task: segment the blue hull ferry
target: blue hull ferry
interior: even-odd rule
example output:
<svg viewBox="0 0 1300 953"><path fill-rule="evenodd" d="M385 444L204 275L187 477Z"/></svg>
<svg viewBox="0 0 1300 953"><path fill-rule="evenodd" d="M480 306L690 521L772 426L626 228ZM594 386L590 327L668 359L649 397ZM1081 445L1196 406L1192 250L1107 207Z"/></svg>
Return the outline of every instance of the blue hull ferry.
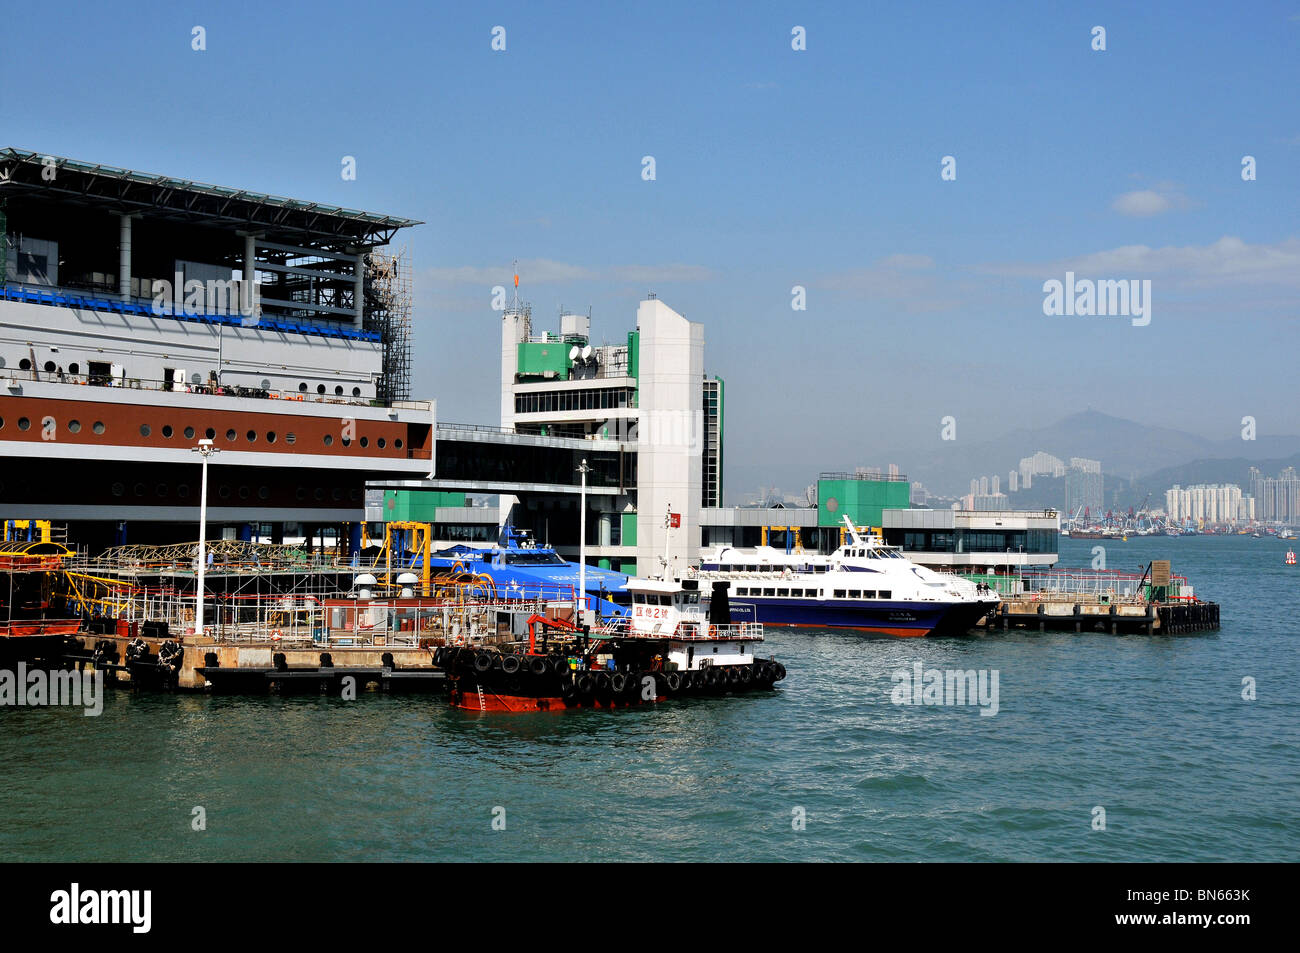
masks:
<svg viewBox="0 0 1300 953"><path fill-rule="evenodd" d="M538 544L527 531L517 530L507 523L496 546L476 547L461 544L433 553L430 558L430 567L434 573L472 574L498 598L555 602L573 601L579 585L579 566L564 559L552 548ZM604 618L616 618L628 615L632 597L625 589L629 575L587 565L585 569L586 607Z"/></svg>

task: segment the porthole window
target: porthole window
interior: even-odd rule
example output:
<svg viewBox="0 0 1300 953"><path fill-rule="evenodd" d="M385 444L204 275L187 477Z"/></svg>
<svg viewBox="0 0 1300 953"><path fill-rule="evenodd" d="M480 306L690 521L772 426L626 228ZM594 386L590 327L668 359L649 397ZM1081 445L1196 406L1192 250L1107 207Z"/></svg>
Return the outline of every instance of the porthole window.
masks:
<svg viewBox="0 0 1300 953"><path fill-rule="evenodd" d="M323 438L324 445L328 447L328 446L332 446L334 439L332 435L326 434Z"/></svg>
<svg viewBox="0 0 1300 953"><path fill-rule="evenodd" d="M197 385L201 384L202 380L200 373L195 373L191 375L191 382L193 385Z"/></svg>
<svg viewBox="0 0 1300 953"><path fill-rule="evenodd" d="M343 395L343 389L341 385L335 387L335 394L339 396Z"/></svg>
<svg viewBox="0 0 1300 953"><path fill-rule="evenodd" d="M336 501L340 501L342 498L342 489L337 487L332 490L331 494L332 500Z"/></svg>
<svg viewBox="0 0 1300 953"><path fill-rule="evenodd" d="M124 494L125 490L124 484L120 482L116 482L112 484L111 489L112 495L116 497L120 497Z"/></svg>
<svg viewBox="0 0 1300 953"><path fill-rule="evenodd" d="M67 427L70 432L75 434L80 432L82 426L80 421L74 419L69 421Z"/></svg>
<svg viewBox="0 0 1300 953"><path fill-rule="evenodd" d="M229 486L224 484L219 487L218 495L222 499L228 499L231 495L231 490Z"/></svg>
<svg viewBox="0 0 1300 953"><path fill-rule="evenodd" d="M96 421L92 426L93 432L97 435L102 435L105 431L105 424L101 421Z"/></svg>
<svg viewBox="0 0 1300 953"><path fill-rule="evenodd" d="M20 369L26 371L31 369L32 365L30 360L26 358L20 359L19 365Z"/></svg>
<svg viewBox="0 0 1300 953"><path fill-rule="evenodd" d="M171 425L164 425L161 432L164 437L168 439L172 438L174 432Z"/></svg>
<svg viewBox="0 0 1300 953"><path fill-rule="evenodd" d="M237 432L233 429L228 429L226 433L226 439L231 442L237 441Z"/></svg>
<svg viewBox="0 0 1300 953"><path fill-rule="evenodd" d="M178 497L182 499L188 498L190 494L190 488L188 484L183 484L178 487Z"/></svg>
<svg viewBox="0 0 1300 953"><path fill-rule="evenodd" d="M344 447L350 447L351 443L351 438L342 438L341 441Z"/></svg>
<svg viewBox="0 0 1300 953"><path fill-rule="evenodd" d="M301 502L306 500L306 490L302 487L298 487L296 490L296 499Z"/></svg>
<svg viewBox="0 0 1300 953"><path fill-rule="evenodd" d="M266 437L268 443L273 444L276 442L277 436L276 432L272 431L268 431Z"/></svg>
<svg viewBox="0 0 1300 953"><path fill-rule="evenodd" d="M168 494L168 488L166 484L158 483L155 488L155 496L159 498L165 498Z"/></svg>
<svg viewBox="0 0 1300 953"><path fill-rule="evenodd" d="M349 490L349 499L354 502L360 501L362 497L361 491L355 487Z"/></svg>
<svg viewBox="0 0 1300 953"><path fill-rule="evenodd" d="M317 393L323 395L326 391L325 384L317 384Z"/></svg>
<svg viewBox="0 0 1300 953"><path fill-rule="evenodd" d="M270 494L268 486L261 486L258 490L258 498L264 501L269 499Z"/></svg>
<svg viewBox="0 0 1300 953"><path fill-rule="evenodd" d="M144 497L146 490L144 483L136 483L133 488L133 492L136 497Z"/></svg>
<svg viewBox="0 0 1300 953"><path fill-rule="evenodd" d="M396 438L394 442L395 448L400 449L403 447L403 440L400 438Z"/></svg>
<svg viewBox="0 0 1300 953"><path fill-rule="evenodd" d="M240 500L247 500L250 495L250 489L246 486L241 486L238 491L238 496Z"/></svg>
<svg viewBox="0 0 1300 953"><path fill-rule="evenodd" d="M142 424L139 429L141 436L145 437L149 437L151 434L151 427L147 424Z"/></svg>
<svg viewBox="0 0 1300 953"><path fill-rule="evenodd" d="M368 447L368 438L364 436L360 438L360 445L363 449Z"/></svg>
<svg viewBox="0 0 1300 953"><path fill-rule="evenodd" d="M215 439L216 433L214 428L208 427L205 431L205 437L210 440Z"/></svg>
<svg viewBox="0 0 1300 953"><path fill-rule="evenodd" d="M354 387L352 390L352 397L361 397L361 391L359 387Z"/></svg>
<svg viewBox="0 0 1300 953"><path fill-rule="evenodd" d="M4 425L4 418L0 416L0 429L3 429Z"/></svg>
<svg viewBox="0 0 1300 953"><path fill-rule="evenodd" d="M25 417L20 417L17 424L20 431L26 431L30 429L31 424L29 419Z"/></svg>
<svg viewBox="0 0 1300 953"><path fill-rule="evenodd" d="M260 388L263 390L270 390L271 386L271 382L267 379L263 379L260 383Z"/></svg>
<svg viewBox="0 0 1300 953"><path fill-rule="evenodd" d="M249 430L246 434L246 438L248 442L252 443L256 441L257 435L255 431Z"/></svg>
<svg viewBox="0 0 1300 953"><path fill-rule="evenodd" d="M44 369L46 373L54 373L56 369L56 364L52 361L47 361L44 365Z"/></svg>
<svg viewBox="0 0 1300 953"><path fill-rule="evenodd" d="M296 443L296 434L289 432L291 433L286 433L285 438L287 444L292 445Z"/></svg>
<svg viewBox="0 0 1300 953"><path fill-rule="evenodd" d="M69 363L68 370L69 374L76 375L80 373L79 363L75 362Z"/></svg>
<svg viewBox="0 0 1300 953"><path fill-rule="evenodd" d="M386 439L381 437L377 441L377 447L380 449L384 449L386 446Z"/></svg>
<svg viewBox="0 0 1300 953"><path fill-rule="evenodd" d="M314 491L314 499L321 502L324 498L325 493L323 488L317 487Z"/></svg>
<svg viewBox="0 0 1300 953"><path fill-rule="evenodd" d="M308 390L308 385L304 382L300 382L298 389L300 393L304 393Z"/></svg>
<svg viewBox="0 0 1300 953"><path fill-rule="evenodd" d="M187 426L184 430L184 434L186 439L192 439L195 434L195 429L191 426Z"/></svg>

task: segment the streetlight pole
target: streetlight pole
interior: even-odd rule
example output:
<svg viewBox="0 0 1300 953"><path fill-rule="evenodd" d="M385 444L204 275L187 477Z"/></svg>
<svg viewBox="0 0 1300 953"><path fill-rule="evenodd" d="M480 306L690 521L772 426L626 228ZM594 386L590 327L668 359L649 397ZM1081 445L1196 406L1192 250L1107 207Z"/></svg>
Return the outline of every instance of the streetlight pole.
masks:
<svg viewBox="0 0 1300 953"><path fill-rule="evenodd" d="M575 611L578 615L578 623L582 624L581 608L583 599L585 595L586 562L585 545L585 528L586 522L585 509L585 499L587 483L587 473L591 471L584 457L578 469L581 475L580 508L580 528L578 597L575 606Z"/></svg>
<svg viewBox="0 0 1300 953"><path fill-rule="evenodd" d="M191 448L193 452L200 453L202 460L202 471L200 501L199 540L195 626L195 636L204 635L204 614L206 551L206 524L208 469L209 457L220 451L213 446L213 440L204 438L200 440L198 446Z"/></svg>

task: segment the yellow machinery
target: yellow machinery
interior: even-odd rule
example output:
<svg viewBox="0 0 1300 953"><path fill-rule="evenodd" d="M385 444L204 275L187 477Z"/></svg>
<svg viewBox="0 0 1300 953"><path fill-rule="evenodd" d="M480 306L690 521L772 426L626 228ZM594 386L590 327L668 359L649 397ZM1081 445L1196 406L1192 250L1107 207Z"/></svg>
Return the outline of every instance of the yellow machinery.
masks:
<svg viewBox="0 0 1300 953"><path fill-rule="evenodd" d="M430 596L432 524L426 522L404 521L393 521L384 523L385 533L381 549L376 557L374 568L377 574L382 562L383 570L382 584L390 589L394 587L393 578L393 561L396 554L399 564L399 573L404 570L408 554L419 554L421 558L421 596ZM363 548L373 544L363 527Z"/></svg>
<svg viewBox="0 0 1300 953"><path fill-rule="evenodd" d="M4 519L3 538L5 542L16 541L27 539L36 542L52 542L51 520ZM35 538L30 535L34 529L38 535ZM28 533L20 533L23 529Z"/></svg>

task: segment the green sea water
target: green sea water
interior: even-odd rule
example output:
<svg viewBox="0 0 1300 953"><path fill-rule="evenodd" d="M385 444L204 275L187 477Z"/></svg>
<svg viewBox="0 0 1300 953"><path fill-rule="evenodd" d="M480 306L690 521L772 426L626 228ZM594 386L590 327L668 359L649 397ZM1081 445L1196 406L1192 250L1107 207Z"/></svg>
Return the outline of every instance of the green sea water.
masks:
<svg viewBox="0 0 1300 953"><path fill-rule="evenodd" d="M766 651L785 661L790 677L773 693L670 703L643 709L526 715L476 714L450 710L441 697L239 698L109 692L102 717L87 718L75 709L0 708L0 858L32 861L491 861L495 860L1292 861L1300 857L1300 665L1297 661L1300 567L1285 565L1286 541L1233 538L1134 539L1106 545L1109 567L1134 570L1152 558L1170 558L1202 597L1221 602L1223 626L1218 633L1169 637L1007 633L929 640L899 640L820 630L769 630ZM922 667L998 672L998 714L983 717L978 706L914 706L893 704L894 674ZM1062 565L1087 565L1095 542L1062 540ZM1242 698L1246 678L1255 680L1257 698Z"/></svg>

